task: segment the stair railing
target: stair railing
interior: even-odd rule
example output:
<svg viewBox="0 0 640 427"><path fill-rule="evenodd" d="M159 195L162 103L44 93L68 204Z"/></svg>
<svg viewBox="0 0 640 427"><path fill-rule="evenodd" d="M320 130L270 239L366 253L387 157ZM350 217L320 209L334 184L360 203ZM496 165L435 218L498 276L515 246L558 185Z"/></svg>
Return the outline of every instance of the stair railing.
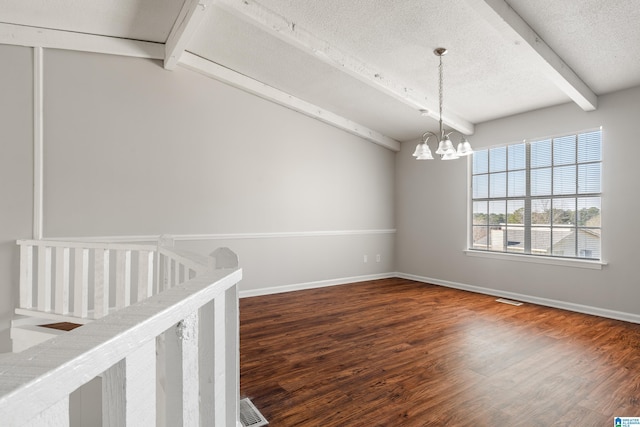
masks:
<svg viewBox="0 0 640 427"><path fill-rule="evenodd" d="M102 410L103 426L198 426L239 427L238 296L237 284L243 273L238 267L214 270L172 287L156 295L106 315L81 327L21 352L0 357L0 420L4 427L69 427L69 394L98 376L102 376ZM158 393L157 369L156 360L161 357L168 368L163 393ZM164 334L163 349L155 345ZM87 246L80 246L80 254L88 250ZM143 252L148 251L147 247L135 249ZM44 258L48 259L45 245Z"/></svg>
<svg viewBox="0 0 640 427"><path fill-rule="evenodd" d="M48 319L53 321L83 323L100 318L179 284L190 280L210 270L212 261L191 254L186 255L171 247L157 245L39 240L19 240L20 252L20 296L16 314ZM171 239L163 238L160 243L172 244Z"/></svg>

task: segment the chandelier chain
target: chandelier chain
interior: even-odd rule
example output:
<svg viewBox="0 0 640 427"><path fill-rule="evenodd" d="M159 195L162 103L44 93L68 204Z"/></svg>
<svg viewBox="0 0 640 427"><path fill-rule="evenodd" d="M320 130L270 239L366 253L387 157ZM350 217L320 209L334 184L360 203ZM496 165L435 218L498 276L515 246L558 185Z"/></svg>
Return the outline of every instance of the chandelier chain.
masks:
<svg viewBox="0 0 640 427"><path fill-rule="evenodd" d="M439 117L440 133L440 137L443 138L443 122L442 118L443 102L443 66L442 57L440 54L439 59Z"/></svg>

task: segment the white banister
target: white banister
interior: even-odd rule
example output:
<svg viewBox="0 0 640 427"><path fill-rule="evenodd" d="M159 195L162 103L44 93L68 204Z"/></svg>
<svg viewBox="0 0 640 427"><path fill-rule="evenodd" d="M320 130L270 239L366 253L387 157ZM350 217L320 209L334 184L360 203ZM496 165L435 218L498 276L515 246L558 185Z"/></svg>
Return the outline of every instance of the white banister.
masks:
<svg viewBox="0 0 640 427"><path fill-rule="evenodd" d="M183 425L200 425L200 417L205 425L220 427L236 427L238 422L238 401L239 397L237 284L242 276L242 271L236 268L212 271L139 302L19 353L8 355L0 359L0 419L3 426L14 427L69 426L68 395L79 387L105 372L105 389L103 413L109 425L138 427L156 425L156 338L181 321L181 349L183 412ZM203 392L198 384L208 384L213 379L215 423L207 423L210 411L206 404L197 403L208 396L208 391ZM202 350L211 346L200 336L212 334L211 325L203 326L199 316L209 319L211 311L206 305L213 306L213 326L214 344L213 353L203 354ZM208 377L211 371L207 366L212 358L215 365L212 379ZM116 391L124 389L124 398ZM197 416L192 414L197 404ZM167 366L167 370L176 368Z"/></svg>
<svg viewBox="0 0 640 427"><path fill-rule="evenodd" d="M77 242L71 241L41 240L36 240L22 239L17 241L18 245L37 246L43 246L55 248L56 247L64 247L73 249L77 248L88 249L102 249L117 250L121 249L125 250L144 251L154 251L158 248L156 245L125 243L108 243L100 242L78 241Z"/></svg>
<svg viewBox="0 0 640 427"><path fill-rule="evenodd" d="M18 240L21 247L20 278L20 293L19 306L16 310L17 314L46 318L52 320L84 323L88 320L102 317L113 311L130 305L132 293L139 301L154 294L154 262L157 246L136 244L56 241L44 240ZM133 270L133 253L137 255L138 268ZM131 284L135 283L138 289L132 292Z"/></svg>
<svg viewBox="0 0 640 427"><path fill-rule="evenodd" d="M112 243L20 240L20 292L18 314L58 321L79 323L88 325L3 360L0 364L0 426L69 426L68 393L98 375L102 376L103 394L103 426L239 426L239 319L237 282L241 275L236 254L226 248L218 249L208 258L160 245ZM184 308L179 315L169 317L176 306ZM6 413L22 411L15 419L5 417ZM85 366L96 363L103 368L101 372ZM160 243L172 245L173 239L164 236ZM166 329L159 332L157 321ZM54 384L65 384L58 390Z"/></svg>
<svg viewBox="0 0 640 427"><path fill-rule="evenodd" d="M210 270L212 262L207 259L181 252L174 248L138 244L54 241L46 240L21 240L17 242L21 247L19 307L15 310L17 314L44 318L56 321L82 323L103 317L110 313L184 282ZM172 242L167 238L163 238L163 242Z"/></svg>

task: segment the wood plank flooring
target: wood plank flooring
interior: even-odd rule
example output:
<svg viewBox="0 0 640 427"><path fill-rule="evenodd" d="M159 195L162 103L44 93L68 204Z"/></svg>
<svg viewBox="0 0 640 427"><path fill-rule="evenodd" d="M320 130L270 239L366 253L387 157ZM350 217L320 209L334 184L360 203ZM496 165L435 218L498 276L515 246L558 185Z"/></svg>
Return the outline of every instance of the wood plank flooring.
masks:
<svg viewBox="0 0 640 427"><path fill-rule="evenodd" d="M518 307L496 302L494 297L400 279L386 279L347 285L242 299L240 303L241 333L241 396L250 398L273 427L304 426L340 427L363 426L407 427L420 426L611 426L614 416L640 416L640 325L528 304Z"/></svg>

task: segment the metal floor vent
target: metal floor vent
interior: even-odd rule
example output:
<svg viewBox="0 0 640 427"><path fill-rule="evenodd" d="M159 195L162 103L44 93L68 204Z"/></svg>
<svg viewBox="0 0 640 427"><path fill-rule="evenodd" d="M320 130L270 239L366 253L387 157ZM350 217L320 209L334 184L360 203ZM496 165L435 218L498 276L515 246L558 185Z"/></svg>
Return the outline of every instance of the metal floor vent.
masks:
<svg viewBox="0 0 640 427"><path fill-rule="evenodd" d="M521 302L511 300L503 298L500 298L495 301L499 302L516 306L520 306L524 304Z"/></svg>
<svg viewBox="0 0 640 427"><path fill-rule="evenodd" d="M240 420L244 427L259 427L267 425L268 421L264 417L258 410L250 400L249 398L245 398L240 400Z"/></svg>

